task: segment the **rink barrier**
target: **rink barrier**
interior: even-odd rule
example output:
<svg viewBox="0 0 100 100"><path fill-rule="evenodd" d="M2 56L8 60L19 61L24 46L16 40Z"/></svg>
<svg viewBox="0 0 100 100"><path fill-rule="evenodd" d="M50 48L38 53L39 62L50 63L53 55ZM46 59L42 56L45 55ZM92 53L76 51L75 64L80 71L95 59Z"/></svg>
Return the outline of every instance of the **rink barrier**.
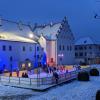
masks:
<svg viewBox="0 0 100 100"><path fill-rule="evenodd" d="M56 83L56 82L54 77L49 77L41 78L37 77L39 78L26 78L18 77L14 77L2 76L1 74L0 78L0 82L5 83L14 84L23 85L27 85L31 86L36 85L37 86L48 85L52 85ZM91 67L87 68L75 71L69 72L64 74L60 74L59 76L58 83L60 83L66 81L73 80L71 79L76 79L77 78L77 74L81 71L88 71L91 69L89 68Z"/></svg>

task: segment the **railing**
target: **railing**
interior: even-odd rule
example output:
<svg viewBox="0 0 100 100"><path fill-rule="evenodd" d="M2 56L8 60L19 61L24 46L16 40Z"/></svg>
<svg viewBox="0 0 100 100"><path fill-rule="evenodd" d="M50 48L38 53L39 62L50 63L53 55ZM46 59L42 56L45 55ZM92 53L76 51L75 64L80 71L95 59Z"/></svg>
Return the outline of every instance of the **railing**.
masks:
<svg viewBox="0 0 100 100"><path fill-rule="evenodd" d="M47 85L51 85L56 84L56 81L54 77L50 77L38 78L26 78L18 77L14 77L0 76L0 82L13 84L22 85L27 85L34 86L32 85L38 86ZM89 71L90 69L91 68L87 68L83 69L75 71L69 72L64 74L60 74L59 76L58 83L61 83L62 82L71 80L77 78L77 76L78 72L83 71Z"/></svg>

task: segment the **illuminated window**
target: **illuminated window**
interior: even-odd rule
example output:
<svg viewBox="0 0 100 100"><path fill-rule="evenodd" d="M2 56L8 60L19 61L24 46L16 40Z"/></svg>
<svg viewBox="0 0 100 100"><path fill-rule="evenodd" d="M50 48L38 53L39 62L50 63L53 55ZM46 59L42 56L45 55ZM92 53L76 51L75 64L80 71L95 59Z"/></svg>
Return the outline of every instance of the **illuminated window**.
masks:
<svg viewBox="0 0 100 100"><path fill-rule="evenodd" d="M25 64L23 62L22 66L23 70L25 68Z"/></svg>
<svg viewBox="0 0 100 100"><path fill-rule="evenodd" d="M31 63L28 63L28 67L31 67Z"/></svg>

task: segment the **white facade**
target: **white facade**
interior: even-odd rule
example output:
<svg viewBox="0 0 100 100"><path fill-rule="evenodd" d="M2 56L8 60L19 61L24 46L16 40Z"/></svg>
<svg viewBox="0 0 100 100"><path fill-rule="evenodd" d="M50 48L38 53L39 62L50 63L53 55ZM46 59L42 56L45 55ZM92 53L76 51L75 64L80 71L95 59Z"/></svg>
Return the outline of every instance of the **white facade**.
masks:
<svg viewBox="0 0 100 100"><path fill-rule="evenodd" d="M74 38L73 34L70 29L69 25L65 17L64 20L62 22L48 25L41 26L37 26L34 30L33 32L36 33L37 36L40 37L39 41L40 45L44 48L47 55L47 63L49 63L49 64L53 62L57 65L69 65L74 64Z"/></svg>

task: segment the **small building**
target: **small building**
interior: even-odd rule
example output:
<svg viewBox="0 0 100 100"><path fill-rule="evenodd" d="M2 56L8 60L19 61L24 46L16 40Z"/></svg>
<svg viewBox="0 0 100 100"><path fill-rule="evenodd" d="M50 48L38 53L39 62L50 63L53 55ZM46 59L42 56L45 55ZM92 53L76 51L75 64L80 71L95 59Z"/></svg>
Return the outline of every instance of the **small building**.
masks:
<svg viewBox="0 0 100 100"><path fill-rule="evenodd" d="M85 38L80 38L80 39L76 41L75 46L75 60L77 64L83 63L88 64L98 64L99 63L100 65L100 42L98 42L89 37L83 37Z"/></svg>
<svg viewBox="0 0 100 100"><path fill-rule="evenodd" d="M75 55L74 48L74 37L69 25L67 20L66 17L60 22L58 23L52 23L45 25L47 24L42 25L38 25L36 24L33 29L33 31L38 38L39 38L38 40L40 44L44 49L45 53L46 51L47 59L47 63L51 65L70 65L74 64L74 57L75 59L74 53Z"/></svg>

